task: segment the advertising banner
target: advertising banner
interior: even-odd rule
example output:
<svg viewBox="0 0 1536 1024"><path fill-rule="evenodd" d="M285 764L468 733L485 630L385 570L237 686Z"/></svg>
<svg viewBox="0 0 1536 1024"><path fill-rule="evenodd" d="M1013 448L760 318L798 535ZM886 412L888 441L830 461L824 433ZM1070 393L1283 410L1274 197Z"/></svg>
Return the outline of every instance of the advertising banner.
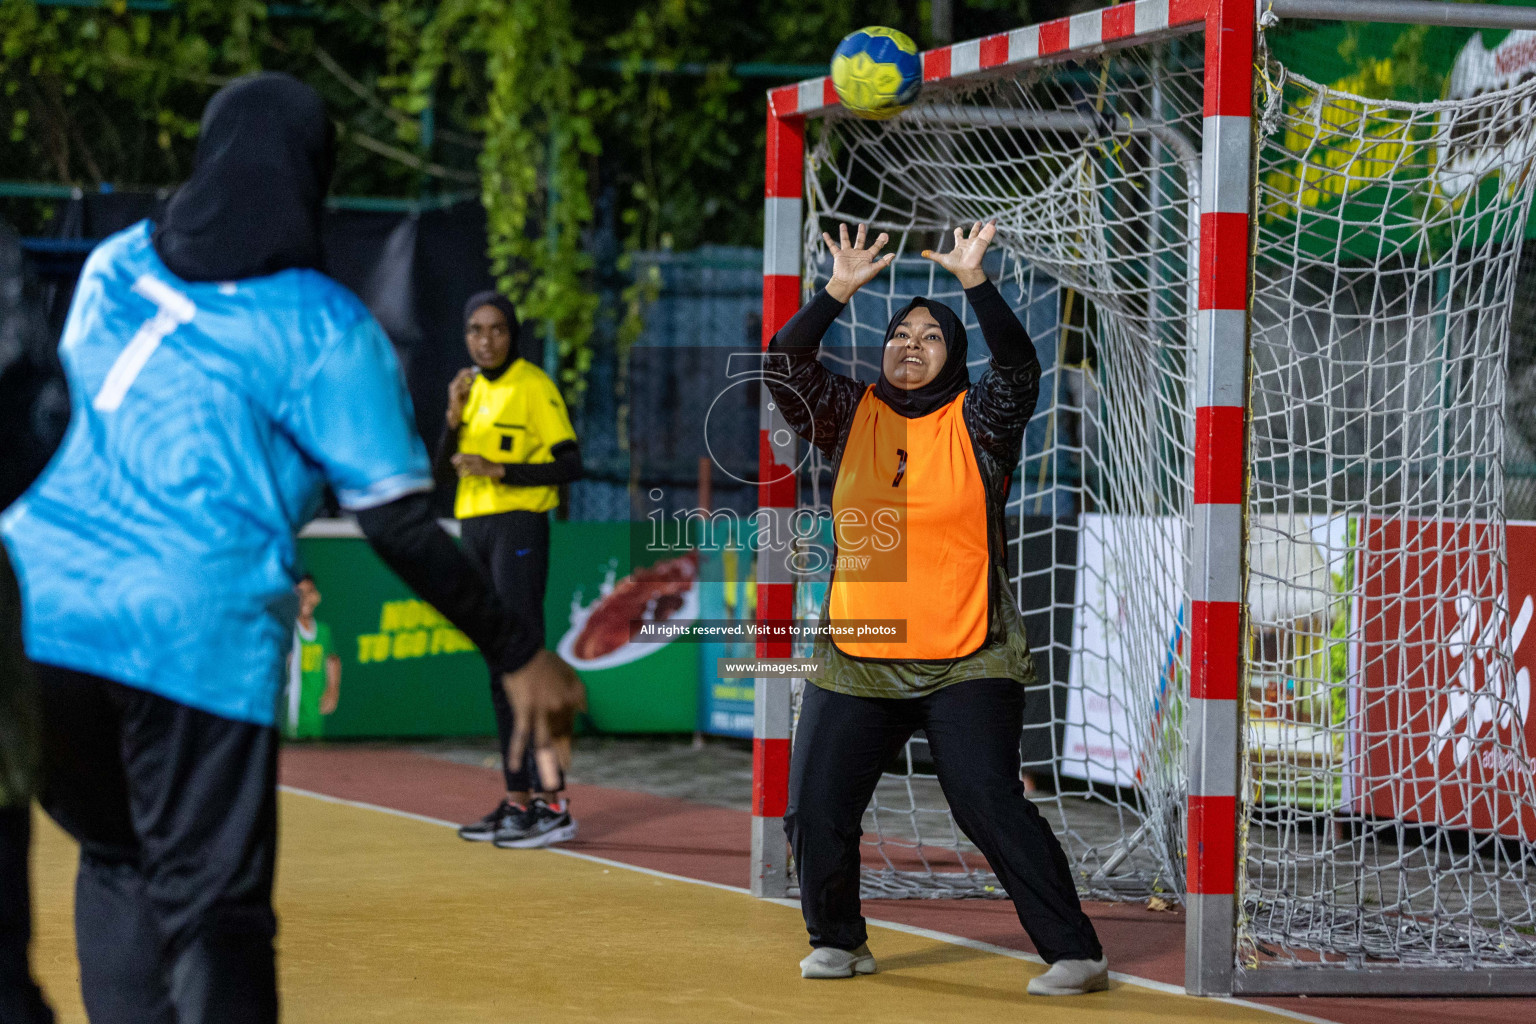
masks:
<svg viewBox="0 0 1536 1024"><path fill-rule="evenodd" d="M1356 702L1360 731L1353 745L1360 778L1358 806L1365 814L1536 840L1536 716L1531 715L1531 675L1536 666L1536 637L1529 636L1536 600L1536 524L1522 523L1508 525L1508 600L1494 602L1485 597L1502 583L1493 555L1497 539L1490 524L1366 519L1362 522L1360 571L1363 642L1358 656L1363 690Z"/></svg>
<svg viewBox="0 0 1536 1024"><path fill-rule="evenodd" d="M1154 753L1147 740L1180 725L1166 716L1184 682L1183 527L1178 518L1084 514L1078 544L1076 603L1060 767L1063 776L1118 786L1134 786L1144 779ZM1254 515L1249 522L1249 627L1251 637L1247 743L1260 800L1311 806L1335 805L1342 731L1346 679L1341 658L1336 671L1325 638L1344 635L1348 602L1342 599L1350 549L1349 517ZM1299 776L1328 778L1327 793L1314 792L1296 782Z"/></svg>
<svg viewBox="0 0 1536 1024"><path fill-rule="evenodd" d="M322 664L332 654L340 661L339 693L333 710L318 715L308 735L324 738L482 736L494 734L488 671L476 648L382 564L351 522L320 520L308 527L300 540L300 557L321 598L313 614L329 644L312 656ZM696 647L688 643L629 643L630 615L643 618L663 607L675 619L697 617L697 592L688 558L630 573L630 524L553 522L545 606L546 644L572 662L588 687L589 708L584 725L605 732L691 732L695 727L699 668Z"/></svg>
<svg viewBox="0 0 1536 1024"><path fill-rule="evenodd" d="M755 683L751 678L720 678L715 668L720 658L750 659L756 656L755 640L720 639L703 641L698 644L700 671L698 731L705 734L750 739L753 735ZM726 546L705 555L710 564L703 574L701 589L702 618L713 621L749 623L756 619L755 560L751 551Z"/></svg>
<svg viewBox="0 0 1536 1024"><path fill-rule="evenodd" d="M300 555L303 566L312 576L321 601L313 612L316 622L326 627L330 644L324 655L336 655L340 664L339 694L332 713L319 715L314 735L324 738L490 735L494 733L487 668L474 646L380 562L352 524L316 522L300 538Z"/></svg>
<svg viewBox="0 0 1536 1024"><path fill-rule="evenodd" d="M1269 171L1273 191L1290 199L1259 211L1264 218L1288 218L1316 210L1345 218L1353 228L1340 237L1303 238L1303 244L1327 245L1370 258L1383 233L1388 239L1407 237L1426 214L1410 190L1386 187L1378 178L1386 167L1403 183L1428 177L1434 179L1436 200L1450 206L1489 202L1494 188L1517 189L1524 181L1502 180L1496 170L1520 159L1536 145L1532 109L1510 110L1507 130L1484 136L1480 119L1458 118L1451 107L1409 129L1368 117L1366 106L1348 100L1332 104L1319 119L1301 118L1307 138L1294 135L1283 141L1287 152L1298 154L1293 164ZM1518 84L1536 74L1536 32L1329 22L1282 22L1264 35L1271 52L1290 70L1333 89L1365 98L1412 102L1463 100ZM1284 101L1293 107L1313 102L1311 90L1292 88ZM1536 218L1527 223L1525 237L1536 238ZM1469 143L1468 132L1482 141Z"/></svg>
<svg viewBox="0 0 1536 1024"><path fill-rule="evenodd" d="M687 627L700 615L699 552L691 551L636 567L630 564L632 543L630 523L555 523L560 544L552 550L550 581L546 604L547 626L554 649L578 671L588 689L588 725L600 732L645 733L691 733L695 730L699 684L698 648L685 637L663 642L634 639L645 622Z"/></svg>

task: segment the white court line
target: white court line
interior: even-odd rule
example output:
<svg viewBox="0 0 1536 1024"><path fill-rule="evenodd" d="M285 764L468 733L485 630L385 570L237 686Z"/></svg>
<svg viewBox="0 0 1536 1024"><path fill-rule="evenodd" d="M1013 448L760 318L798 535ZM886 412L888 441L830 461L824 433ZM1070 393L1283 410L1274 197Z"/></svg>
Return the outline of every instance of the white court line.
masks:
<svg viewBox="0 0 1536 1024"><path fill-rule="evenodd" d="M870 925L1040 965L1045 962L1037 955L981 941L897 922L866 918ZM659 878L746 895L751 895L747 888L683 876L549 845L542 851ZM437 826L458 829L458 824L440 819L370 803L346 799L287 785L279 785L280 791L338 805L373 811ZM1207 1000L1245 1008L1313 1024L1338 1024L1331 1020L1230 997L1212 997ZM1110 976L1113 980L1165 994L1184 997L1188 994L1183 987L1124 973L1111 971ZM762 901L799 910L799 901L787 899L766 899Z"/></svg>
<svg viewBox="0 0 1536 1024"><path fill-rule="evenodd" d="M635 872L664 879L709 887L746 895L750 895L750 891L746 888L683 876L552 846L537 848L564 856ZM313 798L324 802L379 812L434 825L457 829L457 823L374 804L340 798L317 792L280 784L279 790L293 794ZM776 901L798 907L798 902L782 900Z"/></svg>

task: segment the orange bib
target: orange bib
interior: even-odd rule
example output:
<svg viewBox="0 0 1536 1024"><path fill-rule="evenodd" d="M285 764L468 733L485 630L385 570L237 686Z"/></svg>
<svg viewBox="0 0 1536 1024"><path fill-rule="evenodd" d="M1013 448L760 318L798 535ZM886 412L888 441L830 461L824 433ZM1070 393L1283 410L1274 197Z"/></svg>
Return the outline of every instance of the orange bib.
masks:
<svg viewBox="0 0 1536 1024"><path fill-rule="evenodd" d="M837 552L829 598L829 617L840 626L875 620L906 620L905 641L859 641L840 634L832 639L838 649L851 656L890 660L950 660L972 654L984 644L988 629L988 580L990 568L985 489L962 413L963 393L942 409L921 418L905 419L881 401L868 389L857 408L838 473L832 500Z"/></svg>

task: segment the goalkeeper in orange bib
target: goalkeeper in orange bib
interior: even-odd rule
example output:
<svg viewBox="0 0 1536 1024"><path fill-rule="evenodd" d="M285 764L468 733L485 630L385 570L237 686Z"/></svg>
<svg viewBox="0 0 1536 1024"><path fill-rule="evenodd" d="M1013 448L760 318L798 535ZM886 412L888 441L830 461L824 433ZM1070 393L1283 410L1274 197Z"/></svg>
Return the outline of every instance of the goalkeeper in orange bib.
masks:
<svg viewBox="0 0 1536 1024"><path fill-rule="evenodd" d="M838 552L822 620L842 624L905 621L905 636L872 640L828 638L817 643L822 672L806 690L793 750L786 825L799 875L802 908L813 950L800 964L803 978L835 978L875 972L859 901L860 823L883 769L918 728L926 733L940 782L958 824L983 853L1015 904L1020 921L1050 969L1028 984L1032 995L1070 995L1107 988L1108 965L1093 926L1081 909L1065 854L1046 821L1023 794L1019 765L1025 683L1034 678L1032 658L1004 568L1003 514L1009 476L1019 460L1022 436L1037 401L1041 369L1031 339L981 267L996 226L977 223L968 234L957 228L952 252L922 254L958 277L992 354L990 366L974 386L968 378L965 329L953 309L931 299L915 298L893 316L887 329L880 378L873 387L828 371L817 359L821 339L855 293L892 263L883 233L867 248L862 224L852 244L844 225L840 245L823 236L835 260L831 280L772 340L769 351L789 357L789 376L768 385L793 430L820 450L834 468L832 507Z"/></svg>

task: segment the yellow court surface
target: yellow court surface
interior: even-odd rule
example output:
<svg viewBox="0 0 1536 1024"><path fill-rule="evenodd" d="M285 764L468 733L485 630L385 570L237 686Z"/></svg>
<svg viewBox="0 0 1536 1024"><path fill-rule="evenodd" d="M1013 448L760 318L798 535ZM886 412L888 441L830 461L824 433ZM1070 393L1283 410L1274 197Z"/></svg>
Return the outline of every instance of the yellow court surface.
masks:
<svg viewBox="0 0 1536 1024"><path fill-rule="evenodd" d="M634 1021L673 1024L777 1020L941 1022L1088 1022L1279 1021L1288 1016L1247 1005L1200 1000L1117 981L1107 993L1056 1001L1025 996L1024 986L1041 965L926 935L873 926L870 939L881 973L848 981L803 981L796 964L807 951L798 910L735 891L547 851L512 852L460 841L440 824L287 792L281 797L281 845L276 903L280 918L280 972L285 1022L440 1024L512 1020L536 1022ZM65 835L39 814L34 852L37 973L63 1023L83 1022L71 922L75 848Z"/></svg>

